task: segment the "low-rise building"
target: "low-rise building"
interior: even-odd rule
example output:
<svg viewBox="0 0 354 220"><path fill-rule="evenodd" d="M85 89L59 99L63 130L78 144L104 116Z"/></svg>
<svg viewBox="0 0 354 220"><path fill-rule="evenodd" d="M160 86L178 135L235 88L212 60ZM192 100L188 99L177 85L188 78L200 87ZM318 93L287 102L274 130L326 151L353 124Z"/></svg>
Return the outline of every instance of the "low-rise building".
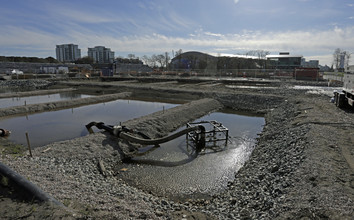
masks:
<svg viewBox="0 0 354 220"><path fill-rule="evenodd" d="M40 71L41 73L50 74L64 74L69 73L69 69L68 66L42 66L40 67Z"/></svg>
<svg viewBox="0 0 354 220"><path fill-rule="evenodd" d="M354 65L348 65L345 71L348 73L354 74Z"/></svg>
<svg viewBox="0 0 354 220"><path fill-rule="evenodd" d="M301 55L290 55L290 53L288 52L280 52L279 55L267 55L266 58L268 62L268 68L275 69L294 69L300 67L301 67L301 61L303 56Z"/></svg>

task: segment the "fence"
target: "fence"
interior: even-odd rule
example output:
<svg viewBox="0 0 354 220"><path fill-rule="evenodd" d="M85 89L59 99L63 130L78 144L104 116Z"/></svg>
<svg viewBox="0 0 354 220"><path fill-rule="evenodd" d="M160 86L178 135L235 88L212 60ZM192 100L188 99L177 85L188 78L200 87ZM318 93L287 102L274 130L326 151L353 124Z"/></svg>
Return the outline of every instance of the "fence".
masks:
<svg viewBox="0 0 354 220"><path fill-rule="evenodd" d="M256 78L293 78L294 70L285 70L263 69L229 69L213 70L195 69L191 70L181 69L175 69L177 70L165 71L153 71L148 74L153 75L161 75L193 77L193 76L204 77L233 77Z"/></svg>

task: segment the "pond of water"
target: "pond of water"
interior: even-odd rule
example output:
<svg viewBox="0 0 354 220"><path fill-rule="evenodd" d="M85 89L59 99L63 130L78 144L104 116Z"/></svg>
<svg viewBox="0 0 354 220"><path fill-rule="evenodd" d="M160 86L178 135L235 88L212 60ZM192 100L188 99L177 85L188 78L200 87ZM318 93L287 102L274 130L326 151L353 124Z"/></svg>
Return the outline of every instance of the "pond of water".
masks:
<svg viewBox="0 0 354 220"><path fill-rule="evenodd" d="M66 100L70 100L79 98L83 98L90 97L90 95L78 94L79 93L69 92L64 92L66 93L61 93L46 95L30 96L26 97L22 97L4 98L0 99L0 108L5 108L9 107L25 105L32 104L38 104L42 103L59 101Z"/></svg>
<svg viewBox="0 0 354 220"><path fill-rule="evenodd" d="M103 122L107 124L115 125L128 120L162 110L177 106L177 104L128 100L117 100L111 102L96 104L75 108L41 113L4 119L0 120L0 127L11 131L11 134L8 138L12 141L27 146L27 143L25 133L28 132L31 145L33 147L43 146L49 143L76 138L77 137L88 135L85 125L92 121Z"/></svg>

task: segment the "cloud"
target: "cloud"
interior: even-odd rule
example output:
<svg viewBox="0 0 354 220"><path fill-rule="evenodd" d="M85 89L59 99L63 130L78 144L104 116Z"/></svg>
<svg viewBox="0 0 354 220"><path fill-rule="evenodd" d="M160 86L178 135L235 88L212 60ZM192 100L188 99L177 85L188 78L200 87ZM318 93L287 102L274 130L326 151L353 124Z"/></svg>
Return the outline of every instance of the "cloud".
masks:
<svg viewBox="0 0 354 220"><path fill-rule="evenodd" d="M216 37L222 37L225 35L214 33L208 32L204 32L205 35Z"/></svg>
<svg viewBox="0 0 354 220"><path fill-rule="evenodd" d="M234 0L234 3L236 4L241 0Z"/></svg>
<svg viewBox="0 0 354 220"><path fill-rule="evenodd" d="M83 28L67 30L64 35L60 35L35 29L26 28L11 26L2 26L0 33L0 48L7 48L5 50L13 55L26 56L39 56L44 57L51 56L55 56L55 44L72 43L78 44L81 49L82 56L86 56L87 48L99 45L106 46L116 52L116 56L125 55L131 53L141 56L144 55L159 54L173 50L181 49L184 51L189 51L194 50L204 52L216 53L220 52L234 54L243 53L250 50L260 49L269 51L274 54L280 51L288 51L293 54L299 54L312 59L319 59L321 64L331 65L331 58L335 48L340 48L352 52L354 51L354 26L345 28L335 27L329 30L317 30L289 31L285 32L277 31L270 31L266 32L245 30L241 32L233 34L224 34L214 33L200 29L192 34L180 37L155 32L148 34L117 36L98 33L92 30Z"/></svg>

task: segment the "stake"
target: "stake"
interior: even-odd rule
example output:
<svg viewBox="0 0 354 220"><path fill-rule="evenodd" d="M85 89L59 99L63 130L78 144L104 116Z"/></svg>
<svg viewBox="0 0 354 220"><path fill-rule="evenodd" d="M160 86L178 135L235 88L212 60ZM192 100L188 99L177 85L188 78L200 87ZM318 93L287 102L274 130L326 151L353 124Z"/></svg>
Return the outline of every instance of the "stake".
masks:
<svg viewBox="0 0 354 220"><path fill-rule="evenodd" d="M33 157L31 150L30 143L28 135L28 132L26 132L26 137L29 151L30 152L30 156Z"/></svg>

